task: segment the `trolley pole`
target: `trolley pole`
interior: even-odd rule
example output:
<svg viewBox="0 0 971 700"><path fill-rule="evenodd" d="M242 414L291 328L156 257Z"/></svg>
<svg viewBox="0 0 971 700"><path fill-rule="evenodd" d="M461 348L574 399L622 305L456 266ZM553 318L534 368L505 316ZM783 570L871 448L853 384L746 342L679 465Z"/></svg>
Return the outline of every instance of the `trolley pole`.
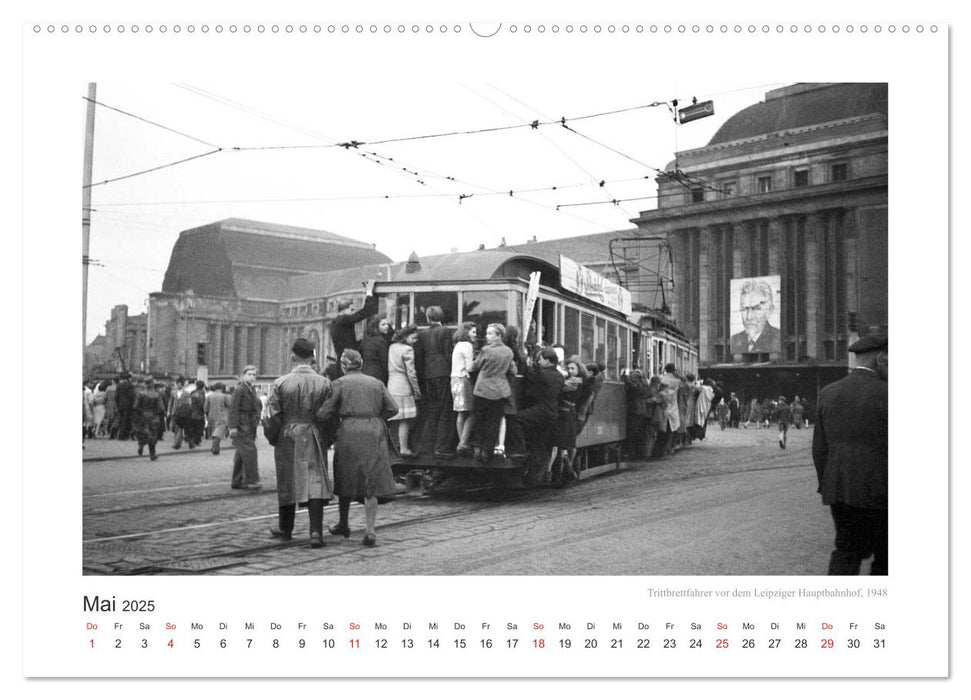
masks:
<svg viewBox="0 0 971 700"><path fill-rule="evenodd" d="M83 169L82 204L82 367L84 360L84 352L86 348L86 328L88 285L91 210L91 190L93 161L96 83L88 83L88 101L86 113L86 122Z"/></svg>

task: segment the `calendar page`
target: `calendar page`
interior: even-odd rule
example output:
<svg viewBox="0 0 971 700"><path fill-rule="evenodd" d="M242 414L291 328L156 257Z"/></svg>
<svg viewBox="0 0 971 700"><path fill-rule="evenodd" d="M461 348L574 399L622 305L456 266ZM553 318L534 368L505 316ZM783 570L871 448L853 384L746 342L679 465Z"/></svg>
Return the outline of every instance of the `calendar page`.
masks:
<svg viewBox="0 0 971 700"><path fill-rule="evenodd" d="M29 7L21 24L23 184L23 666L30 691L55 692L50 679L234 679L240 693L259 692L247 679L384 680L440 679L439 690L467 692L453 681L515 679L606 681L639 694L646 679L933 679L932 689L953 691L951 558L949 439L950 25L935 7L874 15L761 9L559 5L542 11L515 5L472 13L449 6L336 9L309 4L211 9ZM50 424L81 391L81 430Z"/></svg>

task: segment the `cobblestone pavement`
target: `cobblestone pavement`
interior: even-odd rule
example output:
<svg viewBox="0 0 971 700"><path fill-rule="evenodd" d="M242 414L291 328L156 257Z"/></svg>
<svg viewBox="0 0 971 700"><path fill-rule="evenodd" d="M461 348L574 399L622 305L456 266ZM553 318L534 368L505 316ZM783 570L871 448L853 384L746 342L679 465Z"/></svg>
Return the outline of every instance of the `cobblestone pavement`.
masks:
<svg viewBox="0 0 971 700"><path fill-rule="evenodd" d="M298 511L294 541L285 544L268 538L268 528L277 519L272 450L262 439L258 443L264 490L256 494L228 489L233 453L229 448L216 457L203 448L175 452L167 443L158 462L131 457L135 444L104 440L88 441L84 451L83 568L87 574L279 574L283 575L476 574L819 574L827 561L833 535L828 513L819 503L809 449L811 430L790 430L788 450L780 450L775 429L719 429L715 425L705 440L664 459L632 464L626 471L583 480L567 489L522 491L461 490L437 495L403 494L393 503L378 508L378 548L362 548L363 508L353 506L350 539L327 536L325 548L313 550L307 545L307 511ZM325 508L325 522L336 522L336 503Z"/></svg>

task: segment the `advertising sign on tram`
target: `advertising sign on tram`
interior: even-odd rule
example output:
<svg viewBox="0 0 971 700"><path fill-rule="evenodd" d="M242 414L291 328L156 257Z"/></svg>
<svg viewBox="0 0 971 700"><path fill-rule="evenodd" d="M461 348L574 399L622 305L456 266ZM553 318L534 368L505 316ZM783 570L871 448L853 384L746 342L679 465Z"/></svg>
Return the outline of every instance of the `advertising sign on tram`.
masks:
<svg viewBox="0 0 971 700"><path fill-rule="evenodd" d="M629 291L592 270L560 254L560 262L561 284L563 288L585 297L590 300L607 306L628 315L632 312L632 299Z"/></svg>

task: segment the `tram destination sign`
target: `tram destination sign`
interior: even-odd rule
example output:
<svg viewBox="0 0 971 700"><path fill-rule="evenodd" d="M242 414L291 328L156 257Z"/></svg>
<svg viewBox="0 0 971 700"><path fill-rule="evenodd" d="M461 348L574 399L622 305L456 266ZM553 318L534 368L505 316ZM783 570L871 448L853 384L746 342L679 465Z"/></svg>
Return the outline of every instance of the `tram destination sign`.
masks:
<svg viewBox="0 0 971 700"><path fill-rule="evenodd" d="M560 254L559 263L562 287L592 301L622 312L626 315L630 315L632 311L632 298L630 292L623 287L605 278L596 272Z"/></svg>

